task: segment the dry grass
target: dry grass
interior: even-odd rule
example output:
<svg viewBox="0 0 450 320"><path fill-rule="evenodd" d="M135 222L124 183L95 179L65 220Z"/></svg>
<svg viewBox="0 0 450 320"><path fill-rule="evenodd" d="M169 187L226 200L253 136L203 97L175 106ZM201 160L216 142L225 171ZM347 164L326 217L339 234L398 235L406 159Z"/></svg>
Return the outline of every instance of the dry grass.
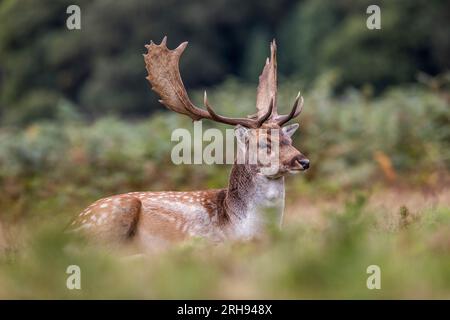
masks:
<svg viewBox="0 0 450 320"><path fill-rule="evenodd" d="M366 209L377 217L378 225L382 228L388 230L395 230L401 224L401 217L399 214L403 207L407 209L411 220L413 217L420 218L425 212L441 208L450 208L450 189L443 186L435 188L428 188L424 189L416 188L409 188L394 186L367 191L367 190L362 191L367 198ZM285 214L285 223L293 223L300 222L319 228L324 227L326 223L326 213L339 211L343 210L348 199L348 195L340 193L331 197L316 196L311 197L305 196L301 196L287 206ZM293 194L288 194L288 198Z"/></svg>

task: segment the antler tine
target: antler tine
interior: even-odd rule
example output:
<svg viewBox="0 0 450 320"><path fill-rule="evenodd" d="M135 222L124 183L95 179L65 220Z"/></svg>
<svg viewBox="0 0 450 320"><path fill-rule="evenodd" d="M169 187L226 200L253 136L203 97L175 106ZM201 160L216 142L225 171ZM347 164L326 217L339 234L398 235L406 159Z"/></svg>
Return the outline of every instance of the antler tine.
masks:
<svg viewBox="0 0 450 320"><path fill-rule="evenodd" d="M257 120L257 127L260 127L265 121L269 119L270 115L271 116L274 109L274 97L272 97L270 102L269 107L266 113L261 118Z"/></svg>
<svg viewBox="0 0 450 320"><path fill-rule="evenodd" d="M299 92L297 96L292 109L290 113L287 115L278 116L275 120L278 124L280 126L284 125L286 123L300 114L303 108L304 102L304 100L300 92Z"/></svg>
<svg viewBox="0 0 450 320"><path fill-rule="evenodd" d="M250 128L257 128L258 126L258 122L253 119L241 118L230 118L219 115L213 110L208 101L206 90L204 93L204 104L208 112L212 119L213 120L223 123L233 125L239 125L237 124Z"/></svg>

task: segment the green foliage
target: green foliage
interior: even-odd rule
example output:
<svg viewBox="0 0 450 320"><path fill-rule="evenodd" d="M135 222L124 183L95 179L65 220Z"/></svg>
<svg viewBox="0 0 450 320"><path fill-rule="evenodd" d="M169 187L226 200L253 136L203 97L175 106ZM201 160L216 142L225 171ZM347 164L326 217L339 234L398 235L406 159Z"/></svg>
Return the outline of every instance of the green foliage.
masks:
<svg viewBox="0 0 450 320"><path fill-rule="evenodd" d="M381 169L386 169L377 159L380 152L390 158L394 169L402 172L413 171L420 167L422 173L431 172L443 168L448 168L449 153L444 149L448 149L448 134L449 108L446 102L434 94L422 91L416 87L403 90L394 90L387 92L384 96L371 101L355 91L350 91L345 98L337 101L324 98L330 95L326 92L320 91L316 94L311 95L305 117L312 113L310 118L305 119L306 135L305 148L310 152L314 162L320 162L318 170L327 175L330 179L342 183L349 179L351 184L357 181L364 182ZM445 124L438 119L447 119Z"/></svg>
<svg viewBox="0 0 450 320"><path fill-rule="evenodd" d="M312 167L307 177L313 181L324 181L337 187L365 184L368 180L376 177L393 178L389 175L412 173L426 179L435 172L449 169L450 119L448 104L445 100L429 90L418 86L390 91L377 99L369 99L357 91L350 91L340 99L333 98L330 91L333 76L329 75L320 79L314 89L307 93L305 110L300 119L301 129L295 137L297 146L311 159ZM226 171L219 166L173 166L170 161L171 148L177 143L169 141L173 130L182 127L192 130L192 125L188 118L172 113L164 112L144 121L124 122L110 116L90 124L80 121L78 115L73 113L71 107L62 105L58 122L35 124L23 130L5 128L0 134L0 175L3 179L32 176L58 179L64 177L75 183L87 179L95 184L110 184L108 191L120 191L129 186L121 180L133 181L135 187L144 187L149 180L158 186L184 186L189 180L195 185L206 178L215 186L226 183ZM210 93L210 103L221 105L219 110L228 110L223 114L242 115L253 113L255 95L253 87L230 81ZM280 89L280 110L286 110L291 103L298 85L293 81ZM170 168L171 174L161 174L161 167ZM205 121L204 129L217 124ZM194 95L194 100L200 99L200 93ZM149 175L141 175L142 170ZM199 174L199 179L191 178Z"/></svg>
<svg viewBox="0 0 450 320"><path fill-rule="evenodd" d="M268 56L268 45L271 41L269 33L265 30L261 28L255 28L252 32L244 49L244 59L243 57L241 68L240 68L245 80L251 83L257 83L260 74L263 67Z"/></svg>
<svg viewBox="0 0 450 320"><path fill-rule="evenodd" d="M337 69L341 75L340 80L336 85L340 88L351 86L359 87L369 84L379 91L390 85L414 81L419 72L434 74L450 69L448 59L441 58L450 54L450 41L448 35L448 18L445 13L449 11L448 3L443 1L377 1L356 1L334 2L320 0L300 2L280 29L280 41L285 53L281 55L281 66L287 74L298 74L308 80L314 80L318 75L331 69ZM369 30L366 26L366 8L372 4L378 4L381 9L381 30Z"/></svg>
<svg viewBox="0 0 450 320"><path fill-rule="evenodd" d="M74 1L41 1L38 7L33 0L9 0L0 2L0 103L1 123L25 125L39 119L53 119L58 111L57 102L63 99L73 104L79 113L97 117L107 113L131 116L146 114L161 108L146 82L142 56L145 44L152 40L158 41L165 35L169 36L169 48L187 39L191 43L181 62L183 79L187 87L198 88L214 85L233 75L255 83L268 53L268 41L278 37L280 77L301 78L308 86L324 73L335 70L340 76L334 87L341 90L350 87L367 87L378 92L392 85L414 82L420 72L434 76L446 72L449 68L450 43L449 36L448 2L418 0L378 1L381 8L382 30L370 30L366 29L366 9L372 2L367 0L335 1L318 0L220 1L155 1L133 0L120 2L108 0L89 1L81 0L74 2L82 8L82 30L68 31L65 25L66 7Z"/></svg>
<svg viewBox="0 0 450 320"><path fill-rule="evenodd" d="M323 45L329 38L334 29L338 26L340 16L337 10L338 6L336 1L333 2L320 0L318 1L306 1L298 3L281 26L279 31L280 45L280 61L279 66L282 72L288 75L298 74L308 82L314 80L317 75L324 71L323 60L324 60Z"/></svg>

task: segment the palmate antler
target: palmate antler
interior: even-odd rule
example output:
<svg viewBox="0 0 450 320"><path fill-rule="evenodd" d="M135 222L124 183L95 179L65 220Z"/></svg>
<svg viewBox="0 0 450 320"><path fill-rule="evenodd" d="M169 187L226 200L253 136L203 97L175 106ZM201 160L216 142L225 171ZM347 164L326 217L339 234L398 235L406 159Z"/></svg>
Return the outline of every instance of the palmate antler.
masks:
<svg viewBox="0 0 450 320"><path fill-rule="evenodd" d="M265 114L261 117L256 119L240 118L230 118L218 115L213 110L208 102L206 92L204 96L204 103L207 110L196 107L190 100L183 84L179 71L179 60L181 55L187 46L187 42L182 43L175 50L169 50L166 45L167 39L165 36L160 45L157 45L152 42L145 47L149 50L144 56L148 74L147 79L151 84L153 89L161 98L159 101L169 109L178 113L185 114L195 121L202 119L209 119L214 121L232 125L241 125L250 128L258 128L271 116L274 103L270 104Z"/></svg>
<svg viewBox="0 0 450 320"><path fill-rule="evenodd" d="M275 122L280 126L281 126L290 120L298 116L302 110L304 101L299 91L290 113L287 115L279 115L277 109L277 68L276 51L277 49L275 40L273 40L270 45L271 53L270 58L267 58L264 68L259 78L259 82L257 90L257 97L256 102L257 114L254 116L260 116L267 111L268 102L272 100L274 101L273 111L268 121Z"/></svg>
<svg viewBox="0 0 450 320"><path fill-rule="evenodd" d="M281 125L298 115L301 111L303 104L303 97L299 106L300 95L298 95L293 108L289 115L278 115L276 105L276 46L274 40L271 45L271 60L268 59L260 79L260 83L258 87L257 102L257 108L258 112L256 116L247 118L231 118L218 115L212 108L209 103L205 92L204 99L204 103L206 110L196 107L190 100L183 83L179 71L179 60L188 43L184 42L172 51L166 47L167 37L164 37L161 44L157 45L152 42L145 47L149 50L144 56L148 74L147 79L152 86L152 88L161 98L159 101L169 109L178 113L185 114L195 121L202 119L209 119L218 122L233 125L241 125L250 128L259 128L265 121L272 121Z"/></svg>

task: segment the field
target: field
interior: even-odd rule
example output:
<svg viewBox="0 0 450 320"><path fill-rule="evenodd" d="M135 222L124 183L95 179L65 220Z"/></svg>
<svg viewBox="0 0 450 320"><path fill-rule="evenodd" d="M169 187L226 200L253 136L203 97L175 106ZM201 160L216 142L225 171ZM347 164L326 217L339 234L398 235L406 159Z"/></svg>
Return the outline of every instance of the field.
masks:
<svg viewBox="0 0 450 320"><path fill-rule="evenodd" d="M312 167L307 174L287 178L287 207L282 231L271 227L264 238L247 243L229 243L213 246L198 239L149 256L136 256L129 248L110 250L87 243L84 239L62 232L70 220L92 201L110 194L141 190L188 190L225 186L230 166L185 165L175 166L170 161L171 131L179 127L192 128L191 122L176 114L161 113L149 119L137 119L131 123L112 117L90 122L78 115L70 105L62 106L58 121L36 123L22 130L6 127L0 130L0 298L301 298L450 298L450 193L448 172L450 156L450 111L446 94L423 86L395 89L376 99L353 90L338 100L328 90L331 76L320 80L307 94L305 110L300 119L301 126L295 144L311 159ZM219 101L228 114L245 114L253 108L254 89L230 80L210 93L210 101ZM68 290L66 286L68 265L78 265L81 269L81 290ZM369 265L378 265L381 271L381 289L369 290L366 285ZM297 83L281 87L280 106L291 105Z"/></svg>

